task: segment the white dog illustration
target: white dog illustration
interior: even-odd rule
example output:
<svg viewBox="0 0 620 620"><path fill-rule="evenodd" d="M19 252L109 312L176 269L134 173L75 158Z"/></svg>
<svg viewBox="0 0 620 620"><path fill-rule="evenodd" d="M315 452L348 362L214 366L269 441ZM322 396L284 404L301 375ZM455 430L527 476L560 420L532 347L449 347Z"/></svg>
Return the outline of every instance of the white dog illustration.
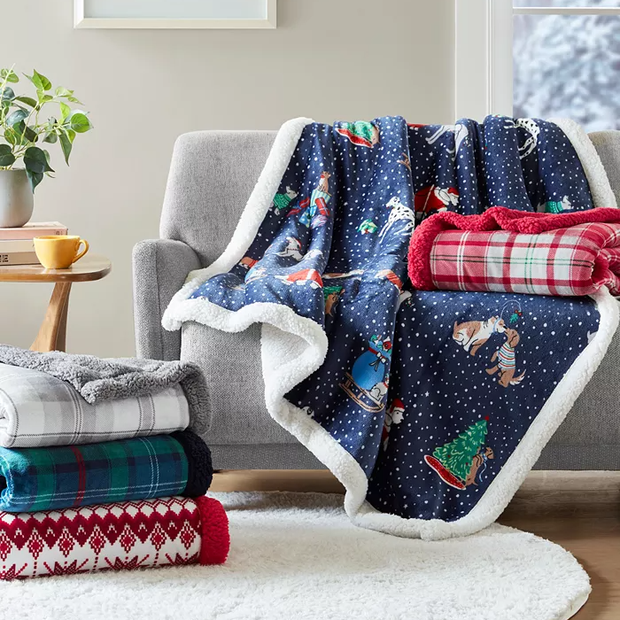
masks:
<svg viewBox="0 0 620 620"><path fill-rule="evenodd" d="M461 323L454 322L453 335L453 339L474 357L480 347L485 344L493 333L503 333L507 330L503 319L497 316L493 316L485 321L469 321Z"/></svg>
<svg viewBox="0 0 620 620"><path fill-rule="evenodd" d="M291 257L298 261L302 260L303 256L301 253L302 244L297 238L288 236L290 237L286 237L287 243L284 250L277 253L278 256L285 257Z"/></svg>

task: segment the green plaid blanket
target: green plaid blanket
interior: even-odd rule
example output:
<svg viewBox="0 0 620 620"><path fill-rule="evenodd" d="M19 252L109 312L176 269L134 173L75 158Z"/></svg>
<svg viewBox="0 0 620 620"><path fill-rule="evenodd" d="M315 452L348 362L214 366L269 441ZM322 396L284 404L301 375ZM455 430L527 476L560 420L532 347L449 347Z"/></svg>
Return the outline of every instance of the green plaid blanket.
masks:
<svg viewBox="0 0 620 620"><path fill-rule="evenodd" d="M188 430L180 433L78 446L13 449L0 448L0 484L5 486L0 493L0 510L11 512L27 512L75 507L92 504L144 499L185 494L192 485L191 494L205 494L205 485L188 484L191 469L197 469L197 463L189 462L199 460L203 469L208 449L202 440Z"/></svg>

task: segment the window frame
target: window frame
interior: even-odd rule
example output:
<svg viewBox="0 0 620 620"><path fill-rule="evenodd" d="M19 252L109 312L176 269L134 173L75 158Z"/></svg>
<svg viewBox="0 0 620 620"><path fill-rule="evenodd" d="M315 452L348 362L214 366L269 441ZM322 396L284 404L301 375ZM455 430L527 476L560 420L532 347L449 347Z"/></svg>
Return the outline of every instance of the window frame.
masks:
<svg viewBox="0 0 620 620"><path fill-rule="evenodd" d="M512 0L455 0L455 118L472 118L481 120L489 114L501 114L512 116L513 106L513 16L519 14L544 15L615 15L620 17L620 7L512 7Z"/></svg>

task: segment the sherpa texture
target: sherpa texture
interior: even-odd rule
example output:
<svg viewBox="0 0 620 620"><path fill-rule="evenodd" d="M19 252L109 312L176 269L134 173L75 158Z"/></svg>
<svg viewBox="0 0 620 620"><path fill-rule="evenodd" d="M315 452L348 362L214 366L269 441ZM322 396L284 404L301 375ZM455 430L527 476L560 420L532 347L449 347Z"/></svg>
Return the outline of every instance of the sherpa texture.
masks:
<svg viewBox="0 0 620 620"><path fill-rule="evenodd" d="M479 215L464 215L448 211L436 214L423 221L415 230L409 246L408 263L409 276L414 287L420 290L480 290L547 294L543 280L547 275L550 283L555 273L553 268L554 260L564 270L570 261L575 261L577 270L589 268L579 250L585 248L585 241L581 233L583 225L603 223L620 224L620 210L613 208L598 208L592 210L558 214L517 211L498 206L491 208ZM497 250L487 257L487 249L490 245L501 246L501 240L492 234L497 231L516 233L505 238L505 255L500 259L497 271L506 278L504 282L492 281L495 286L478 278L475 282L468 282L467 262L472 262L472 273L486 272L485 262L488 258L490 269L497 256ZM563 295L593 294L603 283L603 268L618 269L601 253L610 243L599 248L593 257L589 275L585 273L581 279L592 281L590 290L577 291L572 288ZM537 238L532 236L551 231L563 231L561 239L545 235L538 239L539 243L550 245L554 250L544 261L541 253L535 255ZM441 238L441 250L437 245L442 234L450 231L464 231L462 235ZM511 253L519 244L528 250L517 253L515 262L510 263ZM513 284L523 279L529 286L524 290L516 289ZM536 291L536 280L540 280L541 292ZM558 251L560 245L573 249ZM483 233L471 237L467 233ZM529 262L520 260L525 255ZM574 235L569 234L571 229L576 230ZM524 235L521 244L519 235Z"/></svg>
<svg viewBox="0 0 620 620"><path fill-rule="evenodd" d="M104 503L145 499L175 495L198 496L206 494L212 477L212 470L209 450L201 439L189 431L184 431L173 436L163 435L80 446L20 449L9 450L0 447L0 474L4 487L0 494L0 510L11 512L29 512L66 508Z"/></svg>
<svg viewBox="0 0 620 620"><path fill-rule="evenodd" d="M90 620L130 619L237 620L345 619L376 620L567 620L586 602L590 589L588 576L572 555L557 545L536 536L497 524L471 537L434 543L390 537L353 527L342 509L342 495L307 493L218 493L213 496L223 503L228 515L234 545L226 565L213 567L183 566L170 570L112 571L67 576L61 579L44 579L5 583L2 587L2 603L5 610L19 610L19 620L73 620L72 608Z"/></svg>
<svg viewBox="0 0 620 620"><path fill-rule="evenodd" d="M305 127L314 121L304 117L290 120L283 124L277 135L267 160L255 187L250 196L233 235L224 253L208 267L190 272L187 277L186 283L173 297L162 318L162 324L166 330L179 330L185 320L193 320L194 314L203 312L200 300L192 300L191 309L186 301L189 295L212 276L228 271L243 258L245 252L252 242L271 204L294 151ZM254 321L250 320L242 329L226 329L222 326L223 331L241 331Z"/></svg>
<svg viewBox="0 0 620 620"><path fill-rule="evenodd" d="M204 496L194 498L200 513L200 533L202 538L202 542L199 559L200 565L208 565L223 564L227 559L230 548L230 537L228 517L222 505L218 500Z"/></svg>
<svg viewBox="0 0 620 620"><path fill-rule="evenodd" d="M0 445L7 448L47 447L57 445L73 445L94 443L170 433L186 429L190 423L188 402L182 387L177 385L149 394L127 398L102 401L91 405L84 400L72 385L44 372L0 363Z"/></svg>
<svg viewBox="0 0 620 620"><path fill-rule="evenodd" d="M334 139L337 146L324 159L322 138L329 142L330 128L320 125L306 129L307 119L300 119L285 124L278 136L265 168L240 220L237 230L224 254L209 267L190 274L188 282L174 297L163 318L164 327L177 330L185 321L196 321L227 332L240 332L256 321L262 323L262 355L266 405L271 416L318 457L346 487L345 508L355 523L368 528L403 536L439 539L471 534L490 524L502 511L540 454L541 450L562 421L575 400L596 369L604 355L618 323L618 305L605 289L593 297L595 302L580 302L579 311L586 315L586 305L599 312L587 312L594 337L590 339L584 325L580 325L579 352L573 351L575 362L553 382L546 402L529 428L508 459L499 468L495 458L494 477L476 504L468 513L448 521L437 518L419 518L415 515L406 517L376 510L366 499L371 478L344 444L348 441L352 442L351 435L337 438L320 424L320 419L330 413L324 408L313 410L322 393L332 393L324 386L310 386L314 391L313 397L308 399L312 406L304 407L304 397L289 394L304 380L312 381L314 374L322 365L328 350L327 336L320 317L315 320L301 315L289 306L257 300L248 301L248 289L265 292L267 298L280 290L276 286L261 288L259 273L256 286L252 277L245 279L240 271L244 264L235 267L243 258L260 259L277 250L270 233L260 234L259 227L272 205L275 192L284 191L289 180L282 177L289 172L287 166L299 143L299 150L317 148L317 157L298 162L300 171L312 169L313 178L303 179L297 184L307 186L308 190L318 187L319 168L349 153L350 146ZM357 187L353 181L353 198L362 200L362 196L372 196L367 205L384 204L388 209L375 214L386 227L385 233L391 242L406 239L401 257L404 268L409 238L404 234L412 228L412 204L410 171L415 168L409 156L421 157L428 149L429 140L439 133L446 138L442 147L450 155L442 159L448 168L454 167L454 154L459 145L466 151L477 148L477 141L459 140L456 133L463 137L463 123L453 127L423 127L413 126L401 132L390 132L396 126L402 126L404 119L375 119L386 131L382 133L378 158L396 157L400 159L385 167L385 175L399 177L386 184L384 176L359 169L352 177L362 185L368 179L371 186ZM566 139L558 129L549 128L554 138L546 146L560 169L569 160L571 172L579 183L562 181L562 190L571 193L570 202L584 209L602 205L593 203L584 174L578 159ZM376 287L372 296L375 302L397 295L392 289L384 295L378 294L378 287L392 285L406 296L409 290L400 291L403 283L391 273L377 272L369 270L367 281ZM479 198L476 208L482 210L488 206L474 183L474 188L468 186L469 197L461 190L461 199L465 209L471 208L470 199ZM335 161L330 189L342 199L341 193L348 190L336 180L342 176L341 161ZM291 223L291 229L297 229L305 212L294 207L281 221ZM223 306L229 296L228 290L244 290L238 310ZM341 314L345 304L361 303L366 300L352 284L348 298L339 305ZM489 117L488 125L496 125L500 135L507 136L511 128L504 120ZM422 303L429 298L412 294L409 301L402 304L403 312L412 313L413 302L418 299ZM489 301L489 307L484 307L473 318L486 318L499 308ZM304 291L300 287L312 280L300 276L288 291ZM499 164L495 169L496 189L501 190L503 174ZM381 195L381 201L398 192L401 201L379 202L374 190ZM530 197L521 192L519 198L523 203L523 209L532 208ZM431 331L434 319L432 313L419 331ZM330 341L329 355L338 355L338 340ZM310 213L318 229L326 222L318 214ZM400 429L392 430L391 445L395 438L407 432L402 424ZM475 135L477 125L470 121L466 121L469 136ZM354 268L343 276L360 274L354 269L358 265L346 263L347 268ZM350 422L362 425L362 416L349 416ZM347 244L346 240L334 239L331 248ZM553 147L554 139L564 152L559 157ZM303 130L313 135L309 140L299 140ZM313 287L315 298L320 284L315 274ZM607 178L597 178L595 170L592 177L604 187ZM349 160L355 160L361 168L362 156L357 161L358 154L351 154ZM423 218L428 201L424 200L419 215ZM407 150L406 140L415 141L415 148ZM309 296L300 301L300 307L307 308ZM454 192L442 197L453 204ZM325 278L334 276L317 267L320 274ZM221 284L223 294L210 296L212 287L219 294ZM298 259L289 258L291 272ZM271 283L270 277L274 272L267 271L265 282ZM379 257L393 258L393 254L382 252ZM293 162L289 176L295 176L295 166ZM528 170L537 170L530 160ZM361 213L356 206L355 215L361 219ZM257 235L260 239L255 249L253 244ZM360 309L356 316L364 317L364 310ZM370 420L377 421L378 416L365 416ZM383 233L378 233L378 244L383 238ZM521 159L518 154L511 152L511 157ZM313 254L307 260L320 260ZM371 159L366 152L363 161ZM340 207L354 204L346 201ZM532 374L532 381L541 377ZM335 228L342 234L343 226ZM324 254L326 245L319 248ZM414 504L418 501L411 492ZM300 195L300 209L304 196ZM500 159L502 152L500 148L497 152ZM514 391L514 400L520 396ZM548 303L561 303L558 299ZM400 244L397 252L400 258ZM424 196L430 195L425 189ZM281 220L272 219L277 224ZM482 307L483 302L476 300Z"/></svg>
<svg viewBox="0 0 620 620"><path fill-rule="evenodd" d="M603 207L616 208L618 205L606 171L593 143L583 128L576 122L571 119L561 118L553 118L549 121L560 127L571 143L581 161L590 189L595 207Z"/></svg>
<svg viewBox="0 0 620 620"><path fill-rule="evenodd" d="M213 476L213 468L212 464L211 453L208 447L201 437L190 431L185 431L172 433L170 436L182 446L187 458L188 466L188 472L187 483L183 495L189 497L198 497L204 495L210 487Z"/></svg>
<svg viewBox="0 0 620 620"><path fill-rule="evenodd" d="M166 388L180 384L187 398L190 411L190 428L199 434L203 434L208 430L210 423L210 412L206 383L200 368L196 365L188 362L151 360L133 358L105 359L87 355L78 355L55 351L44 353L36 352L6 345L0 345L0 362L11 365L47 373L72 385L88 403L92 404L103 401L155 393Z"/></svg>

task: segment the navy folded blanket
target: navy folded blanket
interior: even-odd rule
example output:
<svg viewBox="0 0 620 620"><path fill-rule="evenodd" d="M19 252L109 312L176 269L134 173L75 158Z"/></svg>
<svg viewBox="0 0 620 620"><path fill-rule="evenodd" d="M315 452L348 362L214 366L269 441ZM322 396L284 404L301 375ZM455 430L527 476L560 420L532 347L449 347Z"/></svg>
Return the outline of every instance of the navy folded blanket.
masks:
<svg viewBox="0 0 620 620"><path fill-rule="evenodd" d="M190 430L169 434L79 446L61 446L45 448L0 449L0 510L11 512L29 512L178 495L197 497L205 494L210 485L213 472L210 451L202 439Z"/></svg>

